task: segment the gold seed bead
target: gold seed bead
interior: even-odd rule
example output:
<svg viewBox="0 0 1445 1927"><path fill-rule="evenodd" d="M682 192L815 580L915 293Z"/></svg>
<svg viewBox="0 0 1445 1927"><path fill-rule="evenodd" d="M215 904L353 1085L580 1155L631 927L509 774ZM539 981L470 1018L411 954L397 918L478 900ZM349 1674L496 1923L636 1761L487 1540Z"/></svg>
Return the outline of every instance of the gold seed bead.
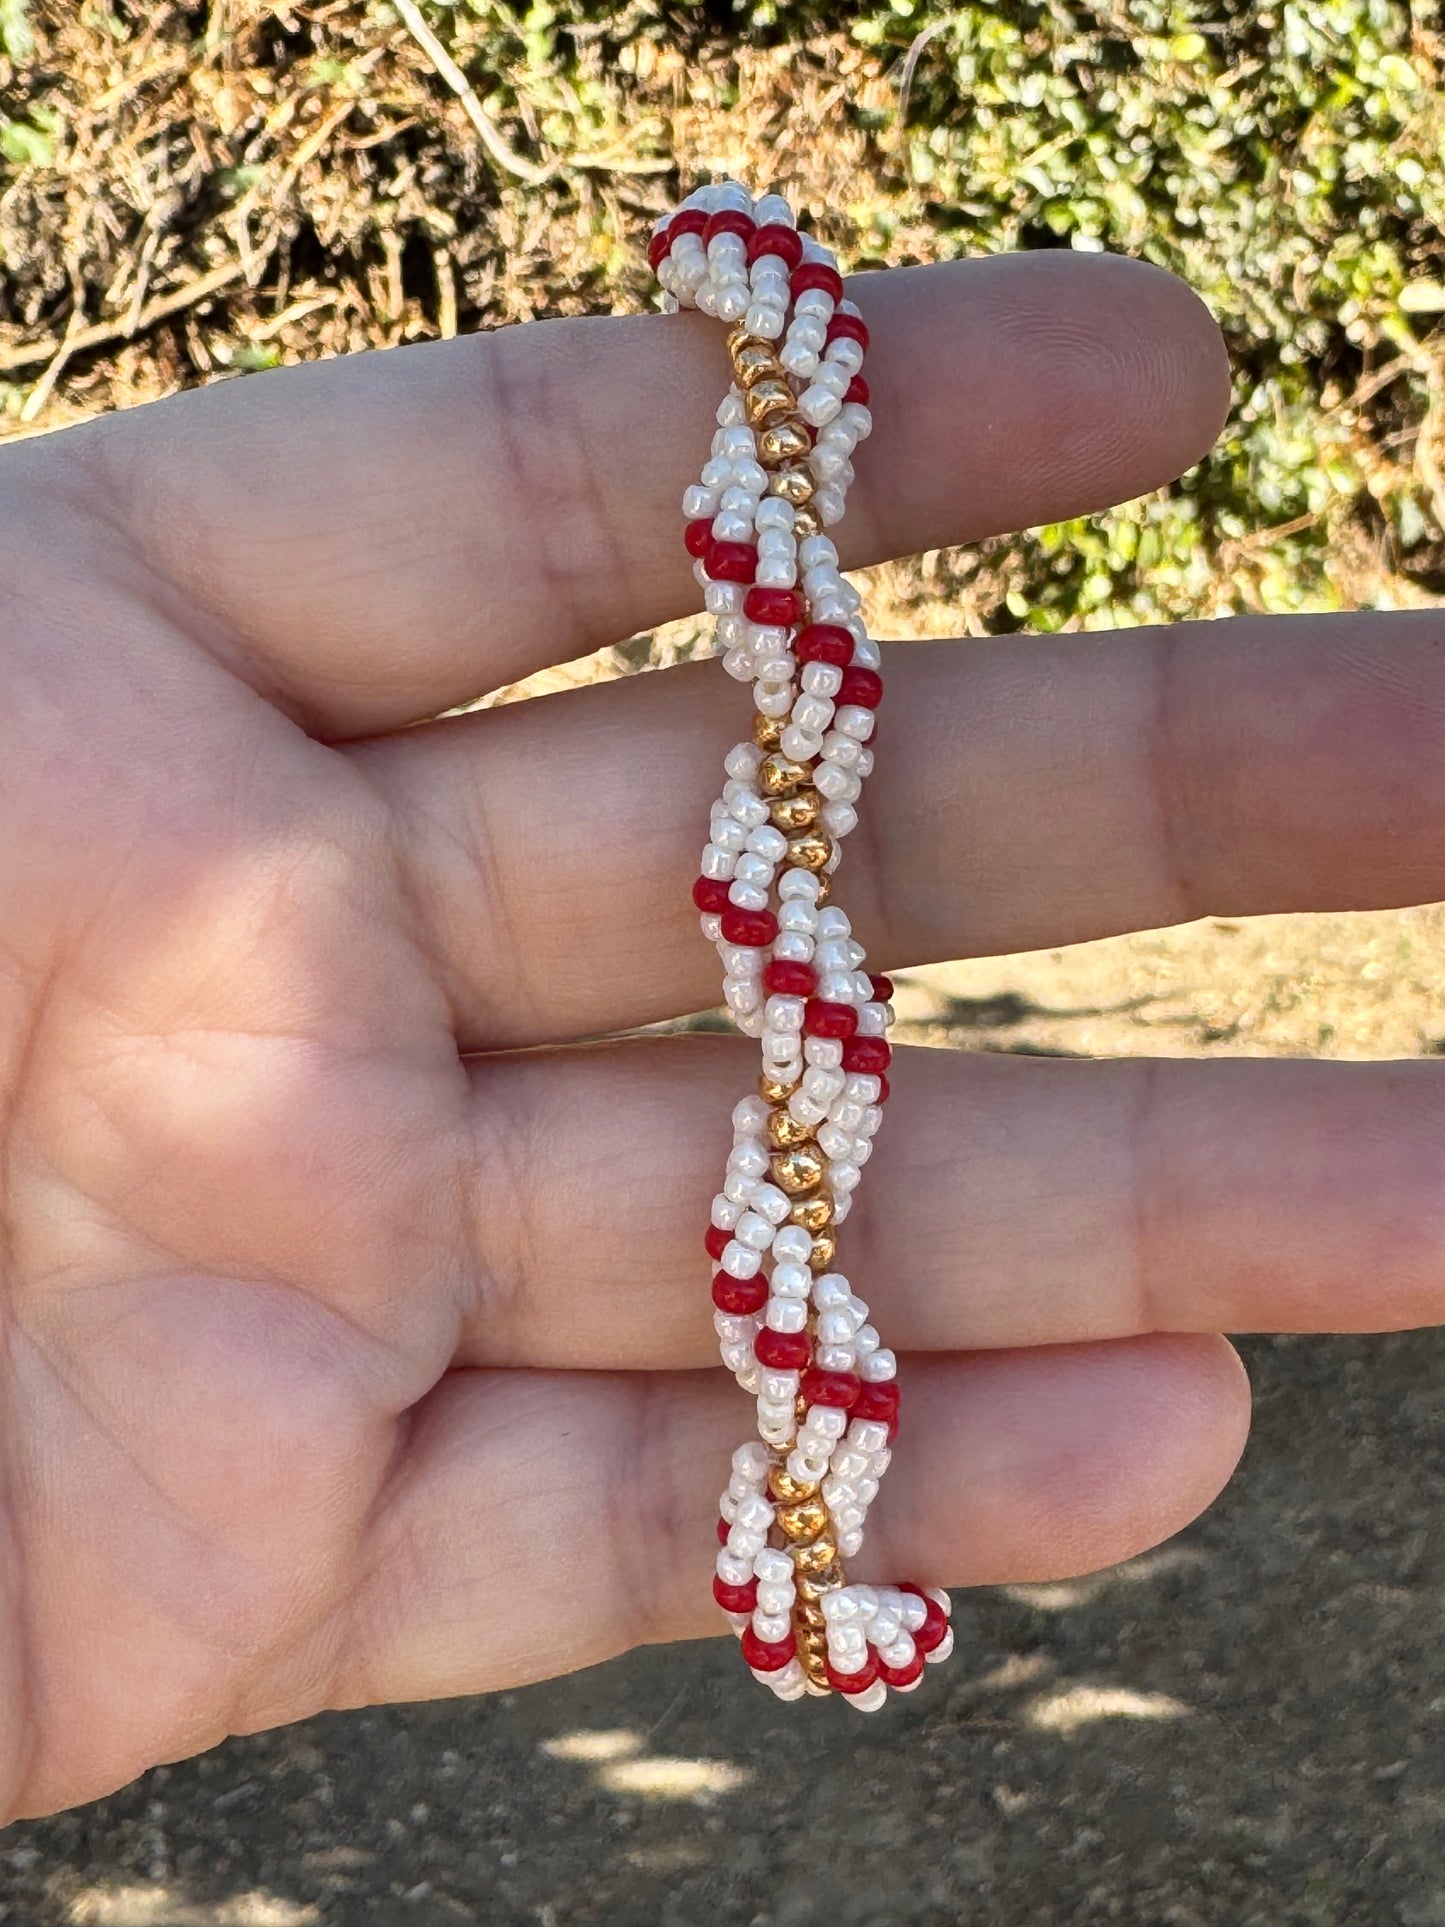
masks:
<svg viewBox="0 0 1445 1927"><path fill-rule="evenodd" d="M787 847L787 861L790 866L813 872L820 872L831 857L833 847L831 839L827 834L815 829L800 834L789 839Z"/></svg>
<svg viewBox="0 0 1445 1927"><path fill-rule="evenodd" d="M824 1158L815 1143L808 1142L774 1152L770 1159L770 1169L773 1180L790 1197L813 1191L821 1182L826 1168Z"/></svg>
<svg viewBox="0 0 1445 1927"><path fill-rule="evenodd" d="M813 828L819 819L823 799L815 789L801 788L792 794L775 798L770 807L770 817L774 826L790 834Z"/></svg>
<svg viewBox="0 0 1445 1927"><path fill-rule="evenodd" d="M792 419L769 425L758 439L759 457L765 467L773 468L785 464L791 465L804 460L811 452L813 444L807 430L799 420Z"/></svg>
<svg viewBox="0 0 1445 1927"><path fill-rule="evenodd" d="M831 1224L834 1216L834 1202L826 1192L816 1196L799 1200L790 1207L789 1218L792 1223L800 1225L811 1233L821 1233Z"/></svg>
<svg viewBox="0 0 1445 1927"><path fill-rule="evenodd" d="M810 502L816 491L816 485L810 473L804 467L784 466L776 469L769 477L767 493L786 501L799 509ZM784 424L774 428L765 429L759 440L761 453L762 444L783 433ZM764 466L769 466L765 459Z"/></svg>
<svg viewBox="0 0 1445 1927"><path fill-rule="evenodd" d="M766 378L756 381L745 393L745 411L749 425L766 427L775 423L779 424L795 414L797 404L791 388L785 380Z"/></svg>
<svg viewBox="0 0 1445 1927"><path fill-rule="evenodd" d="M734 369L740 384L747 389L760 380L784 380L784 372L773 349L763 342L751 338L743 340L732 354Z"/></svg>
<svg viewBox="0 0 1445 1927"><path fill-rule="evenodd" d="M779 1527L791 1542L811 1542L824 1532L829 1522L828 1508L821 1498L816 1496L791 1505L779 1507L775 1515Z"/></svg>
<svg viewBox="0 0 1445 1927"><path fill-rule="evenodd" d="M784 1105L798 1087L798 1080L789 1081L774 1078L766 1071L760 1074L758 1086L759 1095L770 1105Z"/></svg>
<svg viewBox="0 0 1445 1927"><path fill-rule="evenodd" d="M810 1542L794 1544L788 1548L794 1561L795 1569L804 1573L815 1579L829 1575L837 1569L837 1549L830 1535L823 1535Z"/></svg>
<svg viewBox="0 0 1445 1927"><path fill-rule="evenodd" d="M805 504L796 507L792 531L794 535L799 541L822 533L824 525L816 510Z"/></svg>
<svg viewBox="0 0 1445 1927"><path fill-rule="evenodd" d="M811 1127L801 1123L785 1108L778 1108L771 1111L765 1127L765 1136L770 1146L776 1149L789 1149L809 1141L811 1137Z"/></svg>
<svg viewBox="0 0 1445 1927"><path fill-rule="evenodd" d="M800 1659L805 1673L810 1682L821 1687L827 1687L827 1644L825 1627L816 1632L811 1629L801 1630L795 1622L795 1638Z"/></svg>
<svg viewBox="0 0 1445 1927"><path fill-rule="evenodd" d="M765 339L750 334L744 321L738 320L728 330L726 338L729 351L734 356L747 347L755 346L773 352L772 344Z"/></svg>
<svg viewBox="0 0 1445 1927"><path fill-rule="evenodd" d="M789 1472L784 1464L774 1464L769 1471L768 1484L773 1497L782 1504L791 1504L811 1498L818 1492L818 1483L798 1480Z"/></svg>
<svg viewBox="0 0 1445 1927"><path fill-rule="evenodd" d="M767 751L776 751L780 743L782 732L786 724L786 719L768 716L756 711L753 722L753 740L757 746Z"/></svg>
<svg viewBox="0 0 1445 1927"><path fill-rule="evenodd" d="M764 794L771 797L789 793L806 783L812 773L811 766L796 762L775 751L765 758L758 771L758 783ZM831 852L831 842L827 850Z"/></svg>
<svg viewBox="0 0 1445 1927"><path fill-rule="evenodd" d="M838 1590L845 1582L841 1566L836 1566L830 1571L814 1573L797 1570L795 1561L795 1583L798 1599L806 1605L815 1604L830 1592Z"/></svg>
<svg viewBox="0 0 1445 1927"><path fill-rule="evenodd" d="M811 1268L820 1271L828 1270L832 1265L836 1256L837 1242L832 1232L823 1232L814 1237L809 1262Z"/></svg>

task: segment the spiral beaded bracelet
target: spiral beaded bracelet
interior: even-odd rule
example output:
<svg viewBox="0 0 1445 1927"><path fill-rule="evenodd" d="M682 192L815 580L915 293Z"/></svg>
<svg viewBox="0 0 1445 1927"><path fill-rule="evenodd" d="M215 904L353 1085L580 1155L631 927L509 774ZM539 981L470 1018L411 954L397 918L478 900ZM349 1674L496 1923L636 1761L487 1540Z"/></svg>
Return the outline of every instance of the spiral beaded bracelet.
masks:
<svg viewBox="0 0 1445 1927"><path fill-rule="evenodd" d="M701 187L656 226L648 250L668 311L693 307L726 323L733 379L719 409L710 458L684 496L685 538L728 674L753 686L753 735L730 751L692 899L724 965L724 1000L739 1030L762 1044L760 1085L733 1110L734 1144L706 1238L721 1358L756 1403L758 1437L738 1448L720 1510L714 1591L754 1676L784 1700L836 1691L861 1710L875 1710L952 1650L948 1595L919 1587L851 1584L842 1563L857 1553L899 1421L896 1363L835 1261L836 1244L888 1099L890 980L863 972L865 954L829 887L872 763L880 661L827 530L843 516L854 450L872 427L862 366L870 335L826 248L799 231L785 199L727 182Z"/></svg>

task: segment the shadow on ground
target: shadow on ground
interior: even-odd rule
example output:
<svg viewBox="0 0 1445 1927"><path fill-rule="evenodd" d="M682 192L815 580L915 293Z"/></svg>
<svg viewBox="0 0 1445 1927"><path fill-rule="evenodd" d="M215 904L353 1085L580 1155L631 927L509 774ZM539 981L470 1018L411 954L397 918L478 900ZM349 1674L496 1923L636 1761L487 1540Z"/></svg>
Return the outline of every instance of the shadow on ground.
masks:
<svg viewBox="0 0 1445 1927"><path fill-rule="evenodd" d="M735 1652L723 1642L646 1652L576 1677L489 1699L326 1719L161 1771L98 1807L0 1835L0 1917L12 1927L446 1927L460 1921L552 1927L709 1921L724 1927L902 1927L913 1922L1042 1927L1113 1921L1169 1927L1445 1926L1445 1656L1440 1637L1445 1588L1445 1336L1428 1333L1369 1340L1276 1339L1246 1345L1259 1399L1256 1432L1241 1477L1211 1514L1182 1539L1118 1572L1074 1584L958 1596L959 1657L889 1715L870 1721L829 1702L776 1710L740 1676Z"/></svg>

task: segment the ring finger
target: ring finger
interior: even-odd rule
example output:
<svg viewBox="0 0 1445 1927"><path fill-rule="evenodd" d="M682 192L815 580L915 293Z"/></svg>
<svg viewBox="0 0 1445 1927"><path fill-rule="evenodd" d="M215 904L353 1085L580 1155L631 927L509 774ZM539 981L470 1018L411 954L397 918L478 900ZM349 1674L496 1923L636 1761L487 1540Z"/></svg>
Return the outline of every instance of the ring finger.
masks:
<svg viewBox="0 0 1445 1927"><path fill-rule="evenodd" d="M900 1050L889 1073L897 1094L840 1243L840 1264L896 1349L952 1351L1112 1339L1153 1331L1396 1329L1445 1319L1445 1094L1437 1065L1172 1060L1099 1063ZM461 1363L655 1371L707 1366L716 1360L703 1233L728 1150L728 1111L756 1077L755 1047L741 1040L678 1038L478 1060L473 1067L474 1163L472 1294L462 1318Z"/></svg>

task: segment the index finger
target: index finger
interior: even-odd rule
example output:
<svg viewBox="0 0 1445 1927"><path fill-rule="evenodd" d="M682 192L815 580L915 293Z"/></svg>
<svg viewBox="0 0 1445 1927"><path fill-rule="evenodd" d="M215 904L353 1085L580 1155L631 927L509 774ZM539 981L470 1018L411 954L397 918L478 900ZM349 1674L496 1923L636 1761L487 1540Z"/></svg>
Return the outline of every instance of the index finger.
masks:
<svg viewBox="0 0 1445 1927"><path fill-rule="evenodd" d="M338 738L400 726L698 607L699 597L681 541L680 495L704 459L728 364L718 325L694 314L538 322L423 347L373 352L227 382L29 444L14 459L82 457L110 526L120 521L153 570L180 588L235 668L319 732ZM873 334L868 369L876 431L862 450L840 545L847 567L1090 512L1167 482L1208 450L1227 406L1227 366L1217 329L1196 296L1165 272L1124 258L1048 252L870 274L849 284Z"/></svg>

